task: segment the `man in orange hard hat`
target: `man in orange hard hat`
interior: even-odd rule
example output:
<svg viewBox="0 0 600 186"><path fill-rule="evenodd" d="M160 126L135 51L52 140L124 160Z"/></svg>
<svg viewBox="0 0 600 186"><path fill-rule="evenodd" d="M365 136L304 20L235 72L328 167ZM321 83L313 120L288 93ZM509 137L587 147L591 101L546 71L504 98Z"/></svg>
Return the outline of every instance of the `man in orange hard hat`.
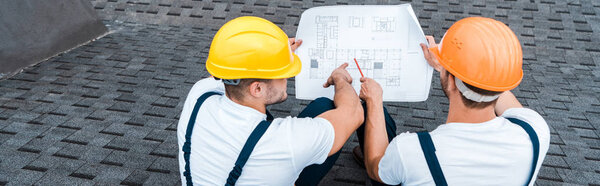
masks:
<svg viewBox="0 0 600 186"><path fill-rule="evenodd" d="M430 65L439 72L442 88L449 101L448 116L446 122L430 132L402 133L389 142L387 136L396 134L386 132L384 114L382 110L382 89L373 79L362 78L360 97L366 102L367 110L365 130L359 129L359 134L364 154L364 162L369 176L376 181L392 185L400 184L411 185L533 185L538 171L549 147L550 136L548 127L545 121L536 111L522 107L510 90L518 86L523 77L522 64L522 50L518 39L508 26L493 19L478 17L469 17L456 22L446 33L438 46L433 37L427 36L430 49L425 44L421 44L425 57ZM362 154L355 149L357 157Z"/></svg>
<svg viewBox="0 0 600 186"><path fill-rule="evenodd" d="M345 64L334 70L324 86L335 86L334 100L319 98L309 104L297 117L272 118L265 106L280 103L286 100L287 79L295 76L301 71L301 62L293 52L302 42L291 39L278 27L269 21L261 18L248 16L234 19L222 26L213 38L206 64L207 70L213 77L200 80L191 89L184 104L177 130L179 149L179 165L183 185L316 185L332 167L344 143L364 120L362 107L358 96L351 85L352 79L345 68L349 65Z"/></svg>

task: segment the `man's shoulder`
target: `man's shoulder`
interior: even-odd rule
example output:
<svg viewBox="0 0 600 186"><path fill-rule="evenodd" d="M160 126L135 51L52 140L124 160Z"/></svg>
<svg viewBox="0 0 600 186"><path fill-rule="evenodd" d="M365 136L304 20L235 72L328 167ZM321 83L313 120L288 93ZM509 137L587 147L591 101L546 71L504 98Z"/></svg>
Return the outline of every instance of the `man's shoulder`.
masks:
<svg viewBox="0 0 600 186"><path fill-rule="evenodd" d="M225 91L224 86L222 82L214 79L215 78L208 77L210 78L205 78L198 81L193 85L188 94L185 101L186 105L184 105L183 112L193 108L193 106L192 106L195 102L197 98L208 92L214 92L222 94L224 94Z"/></svg>
<svg viewBox="0 0 600 186"><path fill-rule="evenodd" d="M294 144L309 142L313 142L320 139L323 140L329 140L330 137L332 142L335 135L333 126L326 120L322 118L298 118L289 116L284 118L275 118L272 123L269 129L272 135L277 138L285 139L290 141Z"/></svg>
<svg viewBox="0 0 600 186"><path fill-rule="evenodd" d="M300 118L288 116L284 118L277 118L273 120L272 127L269 128L272 138L286 142L293 157L294 164L299 167L304 167L314 163L321 164L325 160L333 145L335 134L333 127L328 121L322 118L308 118L310 117Z"/></svg>
<svg viewBox="0 0 600 186"><path fill-rule="evenodd" d="M288 117L279 118L275 118L272 123L281 127L303 128L305 129L308 128L325 128L333 130L333 127L329 121L323 118L317 117L313 118L307 117L302 118L287 116Z"/></svg>
<svg viewBox="0 0 600 186"><path fill-rule="evenodd" d="M418 138L417 133L413 132L403 132L405 133L401 133L394 138L390 144L390 145L394 145L400 152L404 153L409 152L404 149L409 149L411 153L415 151L413 149L417 148L420 149L420 143Z"/></svg>
<svg viewBox="0 0 600 186"><path fill-rule="evenodd" d="M515 118L526 122L537 132L539 137L543 137L545 138L549 137L549 128L544 118L537 112L531 109L527 108L513 108L506 110L502 115L502 117L507 118Z"/></svg>
<svg viewBox="0 0 600 186"><path fill-rule="evenodd" d="M220 92L224 92L224 86L222 82L213 78L209 77L210 78L205 78L198 81L194 84L190 91L190 94L202 94L211 91Z"/></svg>
<svg viewBox="0 0 600 186"><path fill-rule="evenodd" d="M533 110L529 108L521 107L523 108L511 108L506 110L502 115L504 117L512 117L520 119L535 120L544 120L540 114L534 110Z"/></svg>
<svg viewBox="0 0 600 186"><path fill-rule="evenodd" d="M225 92L224 91L224 87L222 82L218 81L213 78L206 78L202 79L195 83L189 92L185 100L184 105L181 112L178 127L178 132L184 133L185 131L183 127L187 125L191 116L194 107L198 98L203 94L209 91L213 91L221 93Z"/></svg>

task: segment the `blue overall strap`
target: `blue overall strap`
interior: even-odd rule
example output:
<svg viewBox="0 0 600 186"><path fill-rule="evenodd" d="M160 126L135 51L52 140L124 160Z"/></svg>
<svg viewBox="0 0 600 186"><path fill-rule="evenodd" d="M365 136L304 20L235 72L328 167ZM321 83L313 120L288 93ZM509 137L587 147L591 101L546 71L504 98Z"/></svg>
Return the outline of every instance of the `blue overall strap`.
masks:
<svg viewBox="0 0 600 186"><path fill-rule="evenodd" d="M530 184L535 172L537 165L539 153L539 140L537 134L534 130L527 122L514 118L507 118L510 122L514 123L522 127L526 132L529 136L532 143L533 149L533 159L532 166L528 181L527 180L527 185L529 185Z"/></svg>
<svg viewBox="0 0 600 186"><path fill-rule="evenodd" d="M446 186L448 185L446 181L435 152L436 151L432 140L431 137L428 132L424 131L425 132L417 132L418 137L421 147L422 150L431 174L436 185L439 186Z"/></svg>
<svg viewBox="0 0 600 186"><path fill-rule="evenodd" d="M255 146L271 124L271 121L262 120L258 125L253 131L248 138L239 155L232 170L231 170L227 179L226 186L234 186L242 172L242 169L246 163L250 156Z"/></svg>
<svg viewBox="0 0 600 186"><path fill-rule="evenodd" d="M190 186L193 185L192 180L190 168L190 164L191 144L191 139L192 133L196 119L199 109L205 100L209 97L215 95L222 95L221 93L213 92L206 92L198 98L191 114L190 119L188 123L185 135L185 141L182 150L184 153L185 169L183 175L185 176L186 180L186 185Z"/></svg>

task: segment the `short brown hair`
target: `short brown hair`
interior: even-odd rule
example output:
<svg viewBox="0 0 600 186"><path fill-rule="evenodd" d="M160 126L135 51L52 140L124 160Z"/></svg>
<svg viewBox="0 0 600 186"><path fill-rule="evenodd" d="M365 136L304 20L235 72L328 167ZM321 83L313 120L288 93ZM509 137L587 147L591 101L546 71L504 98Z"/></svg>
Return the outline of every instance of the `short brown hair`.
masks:
<svg viewBox="0 0 600 186"><path fill-rule="evenodd" d="M244 99L246 92L245 92L248 86L254 82L261 82L268 83L272 80L270 79L240 79L240 81L238 85L231 85L225 84L225 91L228 96L230 96L235 99L240 100ZM214 78L217 79L218 81L218 78Z"/></svg>
<svg viewBox="0 0 600 186"><path fill-rule="evenodd" d="M459 91L461 97L466 107L471 108L475 108L479 109L487 107L496 103L498 99L488 102L476 102L468 99ZM501 94L502 92L491 91L478 88L463 82L467 88L471 90L476 93L486 96L493 96Z"/></svg>

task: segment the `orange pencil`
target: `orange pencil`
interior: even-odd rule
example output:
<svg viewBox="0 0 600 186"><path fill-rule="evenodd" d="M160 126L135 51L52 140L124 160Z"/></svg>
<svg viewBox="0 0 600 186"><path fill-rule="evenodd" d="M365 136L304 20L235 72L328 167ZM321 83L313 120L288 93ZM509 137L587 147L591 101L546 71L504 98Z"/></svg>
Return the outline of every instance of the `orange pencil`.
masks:
<svg viewBox="0 0 600 186"><path fill-rule="evenodd" d="M355 63L356 64L359 71L362 77L364 77L364 76L361 69L360 70L360 66L359 66L357 61L355 57L354 59Z"/></svg>

